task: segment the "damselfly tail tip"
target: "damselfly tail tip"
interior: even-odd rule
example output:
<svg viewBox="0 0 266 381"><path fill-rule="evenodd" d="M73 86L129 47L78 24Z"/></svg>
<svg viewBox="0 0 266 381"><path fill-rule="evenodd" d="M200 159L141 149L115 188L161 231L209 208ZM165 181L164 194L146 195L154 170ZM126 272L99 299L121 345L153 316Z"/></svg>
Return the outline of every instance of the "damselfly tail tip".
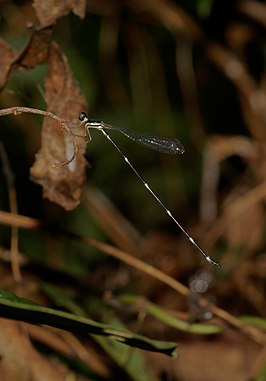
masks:
<svg viewBox="0 0 266 381"><path fill-rule="evenodd" d="M215 266L220 267L222 266L216 261L211 258L212 257L207 256L206 259L209 263Z"/></svg>
<svg viewBox="0 0 266 381"><path fill-rule="evenodd" d="M185 149L183 145L180 143L179 144L179 152L177 153L182 154L186 153L185 152Z"/></svg>

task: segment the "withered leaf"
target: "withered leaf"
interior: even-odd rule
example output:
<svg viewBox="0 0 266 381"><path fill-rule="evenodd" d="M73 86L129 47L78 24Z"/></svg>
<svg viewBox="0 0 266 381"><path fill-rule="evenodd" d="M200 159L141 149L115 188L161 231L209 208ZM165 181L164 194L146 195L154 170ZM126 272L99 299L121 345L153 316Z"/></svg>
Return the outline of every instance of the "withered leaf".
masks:
<svg viewBox="0 0 266 381"><path fill-rule="evenodd" d="M19 55L19 53L14 49L10 46L0 37L0 53L1 51L0 58L0 89L2 89L5 85L8 79L8 77L14 63L17 59Z"/></svg>
<svg viewBox="0 0 266 381"><path fill-rule="evenodd" d="M59 0L48 0L44 1L40 0L34 0L33 5L35 9L37 17L39 20L41 25L45 26L55 23L57 19L68 14L71 10L75 14L81 18L85 18L86 4L86 0L63 0L65 1Z"/></svg>
<svg viewBox="0 0 266 381"><path fill-rule="evenodd" d="M36 30L32 34L28 43L24 50L20 55L18 62L18 64L24 68L29 69L33 68L39 64L42 64L46 62L48 58L50 45L52 40L52 34L53 30L52 27L48 27Z"/></svg>
<svg viewBox="0 0 266 381"><path fill-rule="evenodd" d="M6 319L0 319L0 332L1 336L0 345L0 356L1 360L0 365L0 369L1 381L5 381L20 380L20 381L37 380L62 381L66 379L66 375L62 371L62 366L55 367L46 357L39 354L30 342L28 335L28 329L25 324L23 324ZM30 361L29 361L29 353L30 355ZM40 373L42 376L40 379Z"/></svg>
<svg viewBox="0 0 266 381"><path fill-rule="evenodd" d="M75 208L80 202L81 191L85 176L85 163L84 154L86 142L84 137L75 137L78 147L74 160L69 164L63 166L59 164L70 159L74 152L74 143L73 136L61 128L58 122L46 118L43 125L41 143L41 148L36 156L36 160L31 169L31 179L43 187L43 196L60 205L67 210ZM67 121L77 120L79 113L86 108L86 101L73 77L66 59L62 54L54 43L50 50L48 75L45 81L45 91L48 110ZM84 135L84 127L77 126L73 132L77 135ZM54 163L59 163L56 168L52 167Z"/></svg>
<svg viewBox="0 0 266 381"><path fill-rule="evenodd" d="M52 37L52 28L50 27L40 29L38 30L34 30L26 46L21 53L17 51L7 44L4 40L0 38L0 89L4 87L8 79L9 74L12 69L14 70L18 68L27 69L35 68L34 67L47 61Z"/></svg>
<svg viewBox="0 0 266 381"><path fill-rule="evenodd" d="M224 208L223 215L225 230L224 235L228 244L232 247L244 248L253 251L258 250L262 242L264 229L264 209L262 200L256 199L256 196L251 198L250 202L248 203L247 197L252 195L252 190L242 188L239 183L236 188L231 191L224 203Z"/></svg>

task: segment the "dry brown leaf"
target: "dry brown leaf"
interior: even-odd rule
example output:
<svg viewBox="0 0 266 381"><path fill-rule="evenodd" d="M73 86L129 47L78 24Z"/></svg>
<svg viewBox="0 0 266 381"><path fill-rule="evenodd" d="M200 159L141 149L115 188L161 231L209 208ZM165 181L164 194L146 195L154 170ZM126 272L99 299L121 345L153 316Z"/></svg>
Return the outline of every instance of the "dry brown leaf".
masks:
<svg viewBox="0 0 266 381"><path fill-rule="evenodd" d="M232 247L243 248L249 251L255 250L259 248L262 242L264 227L264 208L262 202L254 202L247 206L245 196L249 194L250 190L245 191L239 187L232 191L228 196L224 206L223 216L225 227L225 235L227 243ZM238 208L233 208L237 202ZM241 205L241 199L243 199L242 208Z"/></svg>
<svg viewBox="0 0 266 381"><path fill-rule="evenodd" d="M8 79L9 72L15 67L13 66L25 69L35 68L34 67L47 61L52 37L52 28L48 27L43 29L35 30L32 34L26 46L22 52L18 52L6 43L4 40L0 38L0 49L1 53L0 58L0 89L4 87Z"/></svg>
<svg viewBox="0 0 266 381"><path fill-rule="evenodd" d="M179 341L180 349L180 357L171 361L171 377L178 380L187 381L223 381L228 380L241 381L254 379L250 377L252 370L258 356L258 346L249 341L237 337L237 333L231 332L227 335L226 340L220 339L206 340L205 342L189 341ZM156 374L162 374L167 369L169 369L169 363L168 359L161 358L159 359L157 354L152 354L148 353L147 356L151 359L150 364Z"/></svg>
<svg viewBox="0 0 266 381"><path fill-rule="evenodd" d="M86 142L84 138L76 138L78 145L78 150L73 161L69 165L59 165L69 159L74 150L74 145L73 136L66 131L63 131L59 124L54 120L45 118L43 126L41 148L36 156L36 160L31 169L31 178L43 187L43 196L60 205L67 210L72 210L79 204L80 200L81 192L85 177L85 161L84 156ZM48 105L48 110L68 121L78 118L79 113L86 108L86 101L73 77L66 59L62 54L54 43L51 47L49 59L49 71L45 83L46 100ZM76 127L75 134L84 135L84 127ZM60 163L55 169L52 165L56 163ZM66 153L70 151L69 155Z"/></svg>
<svg viewBox="0 0 266 381"><path fill-rule="evenodd" d="M234 155L238 155L250 165L254 165L255 160L257 156L257 150L256 143L251 140L250 138L239 135L228 136L214 135L208 138L206 147L203 158L203 173L201 197L201 215L203 220L210 223L217 218L217 212L218 208L217 204L218 194L218 187L220 176L220 172L221 162Z"/></svg>
<svg viewBox="0 0 266 381"><path fill-rule="evenodd" d="M69 332L62 330L44 326L31 325L28 327L29 335L34 342L38 342L46 346L55 352L70 358L74 358L79 359L85 363L98 374L106 378L110 377L110 372L107 366L101 359L96 351L92 346L85 343L81 343L79 339L75 337L75 335Z"/></svg>
<svg viewBox="0 0 266 381"><path fill-rule="evenodd" d="M75 14L81 18L85 18L86 4L86 0L48 0L44 1L40 0L34 0L33 7L35 8L36 14L42 26L50 25L56 22L57 19L68 14L71 10Z"/></svg>
<svg viewBox="0 0 266 381"><path fill-rule="evenodd" d="M263 237L264 215L264 209L263 204L265 197L265 184L262 183L254 189L243 187L242 183L238 183L228 194L224 202L223 209L220 219L222 228L219 234L223 234L227 243L231 246L241 248L245 247L251 250L256 250L260 245ZM211 215L211 221L216 219L218 192L218 184L220 176L220 170L221 162L234 155L237 155L247 162L250 168L256 170L260 167L256 164L258 159L261 166L265 161L259 152L256 142L247 137L237 135L231 136L221 136L217 135L209 138L206 150L204 164L204 168L202 200L202 208L206 220ZM209 213L206 219L206 210Z"/></svg>
<svg viewBox="0 0 266 381"><path fill-rule="evenodd" d="M265 316L266 312L266 302L264 288L260 278L258 272L261 263L258 263L258 261L251 261L248 260L241 262L233 272L232 277L233 284L237 287L239 294L243 300L247 300L250 305L254 307L255 311L261 315L261 316ZM263 279L265 272L265 267L264 270L262 277Z"/></svg>
<svg viewBox="0 0 266 381"><path fill-rule="evenodd" d="M265 116L266 102L265 93L263 87L258 86L257 82L247 69L247 65L233 52L216 43L212 42L207 45L206 52L209 58L227 77L238 91L242 111L242 115L253 138L265 144L266 140L265 126L266 114Z"/></svg>
<svg viewBox="0 0 266 381"><path fill-rule="evenodd" d="M39 64L42 64L47 61L49 53L49 49L51 44L52 38L52 34L53 30L51 26L43 29L36 30L33 32L27 45L22 53L19 58L19 65L24 68L29 69L33 68Z"/></svg>
<svg viewBox="0 0 266 381"><path fill-rule="evenodd" d="M37 350L32 350L32 354L30 358L32 365L32 375L31 373L32 378L29 380L36 381L63 381L67 380L70 375L70 371L66 367L65 365L58 363L54 361L49 362L48 357L43 356L36 351Z"/></svg>
<svg viewBox="0 0 266 381"><path fill-rule="evenodd" d="M27 339L25 338L20 329L22 327L19 323L7 320L8 319L0 319L0 338L1 336L0 345L0 369L1 381L10 381L14 380L27 381L30 379L30 375L31 371L30 366L30 353L28 349L29 344Z"/></svg>
<svg viewBox="0 0 266 381"><path fill-rule="evenodd" d="M207 148L216 158L216 160L220 162L233 155L238 155L244 159L249 161L255 158L257 150L256 146L253 140L247 137L239 135L227 136L217 135L213 135L208 139Z"/></svg>
<svg viewBox="0 0 266 381"><path fill-rule="evenodd" d="M10 46L0 37L0 53L1 51L0 58L0 89L2 89L5 85L8 79L8 77L14 63L17 59L19 55L19 53L14 49Z"/></svg>
<svg viewBox="0 0 266 381"><path fill-rule="evenodd" d="M53 381L61 381L65 380L67 370L60 366L57 370L55 365L52 366L46 358L41 356L33 347L28 337L27 328L27 324L15 322L7 319L0 319L0 338L1 336L0 345L0 377L1 381L13 381L17 380L24 381L42 381L46 380Z"/></svg>

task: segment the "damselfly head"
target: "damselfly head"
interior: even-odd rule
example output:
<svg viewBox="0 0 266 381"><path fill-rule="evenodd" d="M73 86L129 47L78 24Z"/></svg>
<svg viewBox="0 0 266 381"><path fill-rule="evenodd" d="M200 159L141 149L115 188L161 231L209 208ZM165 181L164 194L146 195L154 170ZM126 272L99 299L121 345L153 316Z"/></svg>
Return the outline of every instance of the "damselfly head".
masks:
<svg viewBox="0 0 266 381"><path fill-rule="evenodd" d="M79 115L79 119L82 123L83 122L88 120L87 114L85 112L81 112Z"/></svg>

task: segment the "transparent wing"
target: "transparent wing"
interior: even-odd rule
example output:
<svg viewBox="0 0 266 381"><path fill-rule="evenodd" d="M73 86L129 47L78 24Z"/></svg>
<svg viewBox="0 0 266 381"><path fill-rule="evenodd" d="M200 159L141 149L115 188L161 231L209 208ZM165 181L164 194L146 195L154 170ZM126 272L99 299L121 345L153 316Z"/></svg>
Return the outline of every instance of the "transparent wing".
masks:
<svg viewBox="0 0 266 381"><path fill-rule="evenodd" d="M175 138L166 137L157 135L150 133L145 133L134 131L117 127L103 123L102 127L107 129L121 132L123 135L137 143L143 145L148 148L161 152L171 154L183 154L185 151L183 144L179 140Z"/></svg>

